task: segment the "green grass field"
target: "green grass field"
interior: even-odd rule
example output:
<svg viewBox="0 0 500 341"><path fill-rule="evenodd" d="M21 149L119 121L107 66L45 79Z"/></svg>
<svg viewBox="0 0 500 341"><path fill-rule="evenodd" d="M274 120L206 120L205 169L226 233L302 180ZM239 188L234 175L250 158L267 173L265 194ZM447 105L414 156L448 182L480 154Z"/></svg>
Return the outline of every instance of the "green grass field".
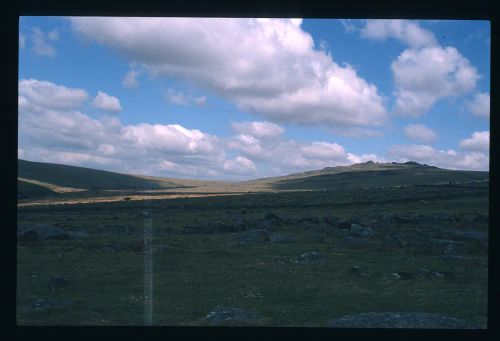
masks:
<svg viewBox="0 0 500 341"><path fill-rule="evenodd" d="M275 193L261 193L222 197L112 202L108 203L18 207L18 226L27 226L40 223L56 224L65 230L83 229L88 232L88 238L71 240L48 240L34 246L17 245L17 323L23 325L144 325L144 252L132 250L143 237L145 219L139 213L148 208L152 211L153 247L154 278L153 283L153 324L171 326L207 325L206 315L218 305L231 306L256 311L261 318L250 325L262 326L297 326L324 327L328 320L348 314L377 311L415 311L446 315L466 320L485 328L487 319L487 250L478 250L463 256L476 260L475 266L443 261L437 256L409 248L387 251L382 248L384 235L417 231L430 227L397 222L390 222L391 232L386 232L384 226L374 227L375 235L362 250L346 248L337 228L300 220L330 216L350 218L354 216L369 219L383 213L429 215L443 213L459 218L453 223L445 221L433 224L432 229L452 228L467 231L487 231L487 221L467 223L462 217L475 213L488 217L488 183L465 185L420 186ZM296 236L296 241L288 243L257 242L246 245L237 244L237 233L182 234L185 224L200 222L230 221L236 217L252 221L257 229L265 214L271 212L287 218L286 222L270 228L273 233L288 233ZM444 277L397 280L386 275L394 272L415 274L422 268L443 274ZM35 299L71 299L71 306L43 310L32 308ZM325 260L318 264L302 264L292 262L297 256L310 251L320 252ZM69 284L55 291L49 289L48 281L53 276L63 276ZM368 275L362 276L351 273L357 265ZM249 322L229 322L229 325L249 325ZM105 245L119 245L114 252Z"/></svg>

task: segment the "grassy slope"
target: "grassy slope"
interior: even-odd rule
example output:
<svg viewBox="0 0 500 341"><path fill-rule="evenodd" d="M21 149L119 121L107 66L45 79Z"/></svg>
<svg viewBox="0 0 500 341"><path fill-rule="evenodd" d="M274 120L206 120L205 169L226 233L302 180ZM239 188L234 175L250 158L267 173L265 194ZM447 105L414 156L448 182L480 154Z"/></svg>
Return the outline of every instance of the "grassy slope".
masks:
<svg viewBox="0 0 500 341"><path fill-rule="evenodd" d="M351 189L371 187L378 187L456 182L465 183L478 180L488 180L489 172L454 171L419 164L365 163L348 166L330 167L319 170L240 182L197 180L128 175L79 167L42 163L19 160L19 178L27 178L31 182L56 192L69 192L66 187L103 190L111 190L108 193L101 191L100 196L115 196L117 190L134 191L140 191L188 193L240 193L297 190ZM68 193L64 196L89 196L86 194Z"/></svg>
<svg viewBox="0 0 500 341"><path fill-rule="evenodd" d="M307 189L311 190L330 189L383 187L390 186L417 185L452 182L465 183L487 180L489 176L488 172L462 171L455 171L420 165L402 165L398 167L375 169L367 169L369 170L357 169L336 173L326 173L305 177L301 177L279 180L274 182L273 186L277 189L281 190L285 189L292 190Z"/></svg>
<svg viewBox="0 0 500 341"><path fill-rule="evenodd" d="M39 181L59 186L87 189L161 189L161 186L155 182L130 175L79 167L55 164L25 161L26 160L18 160L18 177Z"/></svg>

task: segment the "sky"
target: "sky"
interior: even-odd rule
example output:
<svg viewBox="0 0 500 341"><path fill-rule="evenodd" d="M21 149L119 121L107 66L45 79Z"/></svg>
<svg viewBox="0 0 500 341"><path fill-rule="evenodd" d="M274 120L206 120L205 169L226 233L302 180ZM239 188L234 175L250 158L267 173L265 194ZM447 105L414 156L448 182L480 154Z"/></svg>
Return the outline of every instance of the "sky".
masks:
<svg viewBox="0 0 500 341"><path fill-rule="evenodd" d="M281 175L363 162L405 162L410 160L448 169L489 170L490 64L490 23L486 21L460 20L379 20L317 19L60 17L25 17L19 19L18 157L25 160L66 164L126 173L183 178L241 180Z"/></svg>

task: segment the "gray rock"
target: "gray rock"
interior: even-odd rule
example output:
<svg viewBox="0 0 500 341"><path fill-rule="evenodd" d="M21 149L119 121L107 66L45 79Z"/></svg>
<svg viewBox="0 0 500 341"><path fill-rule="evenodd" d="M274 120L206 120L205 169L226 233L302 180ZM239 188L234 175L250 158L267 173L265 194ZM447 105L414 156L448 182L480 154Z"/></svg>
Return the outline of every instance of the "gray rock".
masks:
<svg viewBox="0 0 500 341"><path fill-rule="evenodd" d="M254 311L250 311L246 310L236 307L231 307L217 306L214 310L207 314L206 319L210 325L219 325L230 322L256 322L259 318L258 314Z"/></svg>
<svg viewBox="0 0 500 341"><path fill-rule="evenodd" d="M383 249L388 251L401 249L402 248L408 244L406 242L401 235L395 234L396 235L391 235L384 237L383 244Z"/></svg>
<svg viewBox="0 0 500 341"><path fill-rule="evenodd" d="M488 235L486 232L476 231L461 231L455 230L450 233L449 238L454 240L466 242L470 244L471 249L475 249L479 250L481 249L486 250L488 247Z"/></svg>
<svg viewBox="0 0 500 341"><path fill-rule="evenodd" d="M88 232L83 230L79 230L77 231L68 231L68 239L83 239L88 238Z"/></svg>
<svg viewBox="0 0 500 341"><path fill-rule="evenodd" d="M236 238L239 242L243 244L253 242L264 242L269 240L269 234L267 230L263 229L250 229L252 230L243 231L237 234Z"/></svg>
<svg viewBox="0 0 500 341"><path fill-rule="evenodd" d="M333 226L339 229L349 229L351 225L351 222L348 220L344 218L339 218L341 219L337 219L334 223Z"/></svg>
<svg viewBox="0 0 500 341"><path fill-rule="evenodd" d="M61 228L46 224L37 224L32 227L18 232L17 236L17 240L21 243L35 243L46 240L53 239L62 240L69 239L70 235L65 231Z"/></svg>
<svg viewBox="0 0 500 341"><path fill-rule="evenodd" d="M296 241L296 236L292 234L282 233L281 233L276 232L269 235L269 241L275 243L291 243Z"/></svg>
<svg viewBox="0 0 500 341"><path fill-rule="evenodd" d="M367 248L369 244L368 244L367 240L362 238L351 236L346 236L346 237L342 239L342 245L350 249L363 249Z"/></svg>
<svg viewBox="0 0 500 341"><path fill-rule="evenodd" d="M49 286L52 291L55 291L61 288L62 287L67 286L68 282L69 281L65 280L62 276L54 276L49 279Z"/></svg>
<svg viewBox="0 0 500 341"><path fill-rule="evenodd" d="M398 280L402 278L401 275L400 275L397 273L390 273L389 276L392 279Z"/></svg>
<svg viewBox="0 0 500 341"><path fill-rule="evenodd" d="M324 261L324 256L318 252L314 251L310 252L309 252L302 254L296 258L294 260L295 263L312 264L320 263Z"/></svg>
<svg viewBox="0 0 500 341"><path fill-rule="evenodd" d="M351 224L351 226L349 230L350 235L363 238L368 238L374 236L374 230L369 227L364 227L360 225L356 224Z"/></svg>
<svg viewBox="0 0 500 341"><path fill-rule="evenodd" d="M230 233L237 232L239 231L239 227L237 225L231 224L224 222L220 221L216 221L214 225L214 231L217 233Z"/></svg>
<svg viewBox="0 0 500 341"><path fill-rule="evenodd" d="M34 312L44 312L63 309L71 306L75 304L74 300L68 299L58 299L52 298L50 299L37 299L32 302L31 306L31 310Z"/></svg>
<svg viewBox="0 0 500 341"><path fill-rule="evenodd" d="M444 239L430 239L428 245L428 249L429 253L434 254L463 254L467 252L468 247L467 243L459 241L450 240Z"/></svg>
<svg viewBox="0 0 500 341"><path fill-rule="evenodd" d="M340 328L409 328L432 329L472 329L479 328L475 324L459 319L451 317L433 314L414 312L372 312L353 315L346 315L340 318L331 320L327 323L329 327Z"/></svg>

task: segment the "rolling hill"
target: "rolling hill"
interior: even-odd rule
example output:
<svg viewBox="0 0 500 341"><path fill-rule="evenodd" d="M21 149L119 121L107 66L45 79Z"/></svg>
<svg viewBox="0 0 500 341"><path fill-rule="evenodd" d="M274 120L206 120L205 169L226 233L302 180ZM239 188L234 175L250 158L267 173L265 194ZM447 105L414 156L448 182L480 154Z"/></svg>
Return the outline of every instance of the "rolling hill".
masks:
<svg viewBox="0 0 500 341"><path fill-rule="evenodd" d="M80 167L56 164L18 160L18 177L25 181L37 182L39 186L48 188L57 192L57 187L91 190L127 190L150 189L162 189L163 187L156 182L130 175L106 171Z"/></svg>
<svg viewBox="0 0 500 341"><path fill-rule="evenodd" d="M18 198L38 198L53 195L60 197L68 193L75 197L79 192L100 191L100 195L116 195L112 192L121 191L131 193L139 192L186 193L233 193L290 191L305 190L325 190L369 188L396 186L449 184L447 183L462 184L474 182L485 182L489 180L489 173L481 171L467 171L443 169L414 162L398 163L377 163L370 161L363 163L347 166L329 167L319 170L290 174L285 176L273 177L238 182L195 180L132 175L72 166L18 160Z"/></svg>

